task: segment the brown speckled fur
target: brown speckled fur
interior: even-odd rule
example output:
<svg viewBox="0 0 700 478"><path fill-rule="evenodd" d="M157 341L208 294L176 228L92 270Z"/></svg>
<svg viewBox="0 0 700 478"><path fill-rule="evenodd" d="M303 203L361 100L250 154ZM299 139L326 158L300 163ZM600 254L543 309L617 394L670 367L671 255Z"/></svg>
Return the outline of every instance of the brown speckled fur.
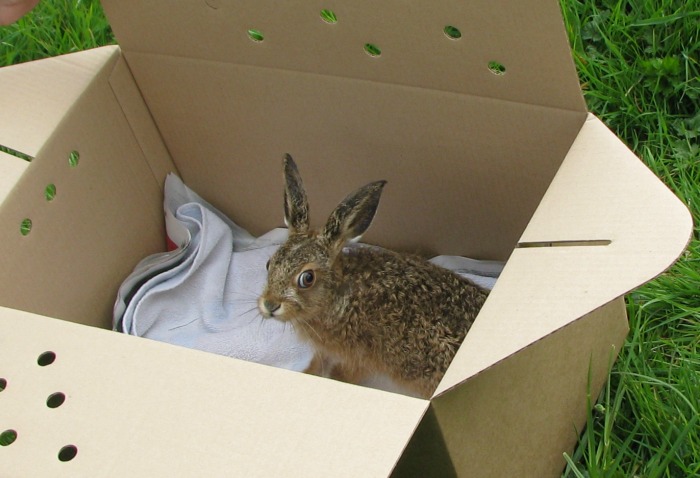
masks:
<svg viewBox="0 0 700 478"><path fill-rule="evenodd" d="M397 382L424 397L430 396L443 376L487 296L487 292L452 272L432 264L417 256L402 254L372 246L356 245L345 247L347 240L361 235L369 225L376 209L384 182L371 183L350 196L337 207L324 229L317 231L308 231L308 207L299 175L291 157L286 157L285 166L287 185L285 192L285 209L291 235L270 260L267 285L258 303L264 316L289 321L326 356L331 357L341 365L334 376L353 382L372 372L385 373ZM298 274L308 270L315 272L315 283L305 290L297 285ZM295 216L293 208L303 208Z"/></svg>

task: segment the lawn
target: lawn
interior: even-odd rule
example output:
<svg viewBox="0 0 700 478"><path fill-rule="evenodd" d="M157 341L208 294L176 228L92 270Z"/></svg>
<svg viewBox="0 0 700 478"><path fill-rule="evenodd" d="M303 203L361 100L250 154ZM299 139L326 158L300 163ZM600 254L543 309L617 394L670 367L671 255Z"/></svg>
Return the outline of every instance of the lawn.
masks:
<svg viewBox="0 0 700 478"><path fill-rule="evenodd" d="M683 477L700 476L700 235L700 107L700 4L697 0L607 1L583 1L561 0L562 8L588 108L602 118L690 208L694 216L695 233L687 252L671 270L654 281L627 296L627 307L631 329L630 334L613 369L606 389L589 417L589 424L565 472L565 477Z"/></svg>
<svg viewBox="0 0 700 478"><path fill-rule="evenodd" d="M697 228L687 252L671 270L626 297L631 330L601 397L590 397L592 409L576 450L568 459L563 477L700 477L700 227L700 30L700 0L560 0L580 80L589 109L603 119L690 208ZM75 51L115 42L98 2L90 0L44 0L39 8L14 25L0 29L0 66Z"/></svg>

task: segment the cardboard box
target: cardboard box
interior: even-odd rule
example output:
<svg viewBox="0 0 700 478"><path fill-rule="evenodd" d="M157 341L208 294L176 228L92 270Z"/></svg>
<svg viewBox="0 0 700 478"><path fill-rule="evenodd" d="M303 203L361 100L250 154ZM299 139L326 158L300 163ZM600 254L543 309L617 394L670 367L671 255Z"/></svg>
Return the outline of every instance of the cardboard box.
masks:
<svg viewBox="0 0 700 478"><path fill-rule="evenodd" d="M686 207L585 107L556 1L442 2L358 1L310 2L107 0L103 3L120 45L0 69L0 143L36 157L28 167L3 155L0 168L4 198L0 210L0 432L17 440L0 448L3 476L493 476L558 476L585 422L587 391L595 398L627 331L623 295L666 269L683 250L692 230ZM365 240L392 248L508 261L505 270L431 401L364 388L123 335L107 330L118 285L140 258L163 249L162 187L166 172L177 171L188 185L256 235L281 223L281 161L283 153L291 153L303 169L317 223L352 188L378 178L389 179L379 214ZM49 184L56 190L50 201L44 193Z"/></svg>

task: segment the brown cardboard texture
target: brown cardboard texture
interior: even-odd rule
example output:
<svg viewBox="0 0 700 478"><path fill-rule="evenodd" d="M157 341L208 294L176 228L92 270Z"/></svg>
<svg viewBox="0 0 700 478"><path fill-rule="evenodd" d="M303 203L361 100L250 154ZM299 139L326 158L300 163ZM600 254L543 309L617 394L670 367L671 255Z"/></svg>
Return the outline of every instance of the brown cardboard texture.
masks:
<svg viewBox="0 0 700 478"><path fill-rule="evenodd" d="M597 395L628 329L622 296L667 269L686 246L692 226L687 208L596 118L586 112L556 1L434 2L420 6L397 1L323 2L104 0L104 6L120 45L0 69L0 144L35 157L28 166L2 153L0 162L0 434L17 439L0 449L3 472L9 476L558 476L585 420L587 391ZM164 175L176 171L190 187L255 235L281 224L281 159L292 153L303 172L316 223L351 189L376 179L389 180L376 221L364 241L402 250L507 260L506 267L432 400L422 400L258 365L108 331L118 285L142 257L164 249L162 199Z"/></svg>

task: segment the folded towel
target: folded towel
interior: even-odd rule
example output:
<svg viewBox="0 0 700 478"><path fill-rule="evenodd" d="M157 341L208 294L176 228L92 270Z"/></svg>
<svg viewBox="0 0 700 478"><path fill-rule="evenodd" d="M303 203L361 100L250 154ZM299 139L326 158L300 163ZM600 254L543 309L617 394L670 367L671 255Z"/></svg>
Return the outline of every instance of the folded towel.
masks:
<svg viewBox="0 0 700 478"><path fill-rule="evenodd" d="M293 328L282 322L262 318L257 308L257 301L266 281L266 263L275 250L286 240L287 229L276 229L256 238L228 218L184 185L178 177L171 174L166 178L164 207L168 240L170 251L149 256L139 263L120 288L114 310L114 329L125 333L296 371L304 371L315 354L311 344L297 336ZM491 289L503 267L502 263L476 260L453 256L438 256L431 261L465 276L483 287ZM365 381L365 385L386 390L404 392L386 377L376 376Z"/></svg>
<svg viewBox="0 0 700 478"><path fill-rule="evenodd" d="M264 287L266 262L286 236L286 230L275 230L259 238L255 238L232 222L190 190L175 175L168 175L165 187L165 213L172 218L166 222L168 239L179 247L175 251L159 254L143 260L122 285L115 306L115 328L126 333L269 365L300 371L306 370L314 354L312 346L297 336L290 327L278 321L262 319L257 309L257 298Z"/></svg>

